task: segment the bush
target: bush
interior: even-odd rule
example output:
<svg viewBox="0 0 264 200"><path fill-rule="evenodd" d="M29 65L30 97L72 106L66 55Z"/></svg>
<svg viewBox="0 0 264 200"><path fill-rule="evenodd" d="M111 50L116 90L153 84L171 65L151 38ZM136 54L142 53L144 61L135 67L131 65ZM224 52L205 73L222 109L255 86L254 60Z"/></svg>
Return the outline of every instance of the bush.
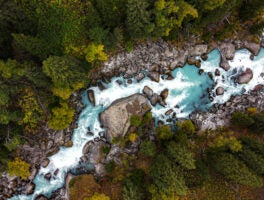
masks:
<svg viewBox="0 0 264 200"><path fill-rule="evenodd" d="M195 130L195 127L191 120L185 120L182 122L177 124L184 132L191 135L194 134Z"/></svg>
<svg viewBox="0 0 264 200"><path fill-rule="evenodd" d="M105 164L105 171L110 174L111 173L112 173L115 167L115 162L113 161L111 161Z"/></svg>
<svg viewBox="0 0 264 200"><path fill-rule="evenodd" d="M137 127L141 124L142 120L142 118L140 116L136 115L132 115L130 118L130 122L132 126L136 126Z"/></svg>
<svg viewBox="0 0 264 200"><path fill-rule="evenodd" d="M166 140L171 139L173 135L172 134L171 127L168 125L163 125L165 126L156 127L155 132L156 137L161 140Z"/></svg>
<svg viewBox="0 0 264 200"><path fill-rule="evenodd" d="M247 114L241 112L237 112L233 114L231 121L232 124L240 128L247 128L254 123L254 120Z"/></svg>
<svg viewBox="0 0 264 200"><path fill-rule="evenodd" d="M137 138L137 134L135 133L131 133L129 136L129 141L133 143Z"/></svg>
<svg viewBox="0 0 264 200"><path fill-rule="evenodd" d="M247 113L249 114L253 114L257 113L257 108L255 107L251 107L247 108Z"/></svg>

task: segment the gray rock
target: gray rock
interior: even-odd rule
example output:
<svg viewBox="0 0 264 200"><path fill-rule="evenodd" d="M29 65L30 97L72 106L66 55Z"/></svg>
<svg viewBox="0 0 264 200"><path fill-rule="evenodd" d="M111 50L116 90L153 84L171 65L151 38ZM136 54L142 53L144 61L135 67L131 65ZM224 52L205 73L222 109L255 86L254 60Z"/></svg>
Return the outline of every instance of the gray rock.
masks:
<svg viewBox="0 0 264 200"><path fill-rule="evenodd" d="M241 73L238 78L238 83L241 84L245 84L249 82L253 77L253 73L251 69L248 68L244 71L246 72Z"/></svg>
<svg viewBox="0 0 264 200"><path fill-rule="evenodd" d="M95 106L95 102L96 104L95 100L94 91L92 90L87 90L87 96L89 100L92 104L93 105Z"/></svg>
<svg viewBox="0 0 264 200"><path fill-rule="evenodd" d="M151 98L150 101L152 106L154 106L161 100L162 100L160 96L158 94L154 93Z"/></svg>
<svg viewBox="0 0 264 200"><path fill-rule="evenodd" d="M32 181L34 179L38 172L38 169L37 168L33 166L31 170L31 173L29 177L27 178Z"/></svg>
<svg viewBox="0 0 264 200"><path fill-rule="evenodd" d="M226 71L228 71L230 68L230 66L227 60L223 59L221 59L220 66L222 68Z"/></svg>
<svg viewBox="0 0 264 200"><path fill-rule="evenodd" d="M259 53L260 49L260 45L255 43L249 42L245 42L244 44L245 48L246 48L255 56L257 56Z"/></svg>
<svg viewBox="0 0 264 200"><path fill-rule="evenodd" d="M84 146L82 152L84 155L89 153L91 146L95 145L94 144L94 142L92 141L88 141Z"/></svg>
<svg viewBox="0 0 264 200"><path fill-rule="evenodd" d="M48 166L50 162L51 161L47 158L44 158L41 162L41 166L44 168Z"/></svg>
<svg viewBox="0 0 264 200"><path fill-rule="evenodd" d="M106 137L108 141L110 141L114 138L119 137L124 137L128 130L130 126L130 119L131 115L135 114L141 116L143 116L146 112L150 110L151 108L148 102L147 98L140 94L134 94L134 95L114 101L107 109L100 114L100 121L103 127L105 128L106 132Z"/></svg>
<svg viewBox="0 0 264 200"><path fill-rule="evenodd" d="M105 175L105 166L101 163L99 163L95 165L95 172L97 176L102 177Z"/></svg>
<svg viewBox="0 0 264 200"><path fill-rule="evenodd" d="M234 58L235 50L235 45L231 43L221 43L220 47L219 48L220 52L222 57L228 60L232 60Z"/></svg>
<svg viewBox="0 0 264 200"><path fill-rule="evenodd" d="M164 89L160 94L160 96L161 96L163 101L165 101L168 96L169 92L169 90L168 89Z"/></svg>
<svg viewBox="0 0 264 200"><path fill-rule="evenodd" d="M139 82L146 77L145 76L143 73L139 73L136 77L136 80Z"/></svg>
<svg viewBox="0 0 264 200"><path fill-rule="evenodd" d="M224 88L222 87L218 87L216 90L216 95L223 95L224 93Z"/></svg>
<svg viewBox="0 0 264 200"><path fill-rule="evenodd" d="M64 144L64 139L65 135L63 131L61 130L62 131L57 131L55 135L54 142L56 144L60 146Z"/></svg>
<svg viewBox="0 0 264 200"><path fill-rule="evenodd" d="M189 50L189 55L194 56L199 56L203 54L207 53L207 45L199 44L201 45L196 45Z"/></svg>
<svg viewBox="0 0 264 200"><path fill-rule="evenodd" d="M150 72L159 72L160 70L160 66L158 64L154 64L150 66L149 69Z"/></svg>
<svg viewBox="0 0 264 200"><path fill-rule="evenodd" d="M153 94L153 90L147 86L144 86L143 90L143 94L145 94L149 100L151 98Z"/></svg>
<svg viewBox="0 0 264 200"><path fill-rule="evenodd" d="M149 72L148 76L152 81L159 82L160 78L160 76L159 72Z"/></svg>

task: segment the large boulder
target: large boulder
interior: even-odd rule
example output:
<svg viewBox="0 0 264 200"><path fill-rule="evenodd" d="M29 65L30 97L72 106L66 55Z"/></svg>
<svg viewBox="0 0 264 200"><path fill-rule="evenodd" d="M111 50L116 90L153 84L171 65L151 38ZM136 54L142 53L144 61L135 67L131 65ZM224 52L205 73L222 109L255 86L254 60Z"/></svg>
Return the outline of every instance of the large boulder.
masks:
<svg viewBox="0 0 264 200"><path fill-rule="evenodd" d="M248 68L244 71L246 72L241 73L238 78L238 83L241 84L245 84L249 82L253 77L253 73L251 69Z"/></svg>
<svg viewBox="0 0 264 200"><path fill-rule="evenodd" d="M152 108L151 107L148 102L147 98L143 95L139 94L134 94L134 95L114 101L107 109L100 114L100 121L103 127L105 128L106 132L106 137L108 141L110 141L114 138L119 137L124 137L128 130L130 126L130 117L135 114L141 116L142 116L148 111Z"/></svg>

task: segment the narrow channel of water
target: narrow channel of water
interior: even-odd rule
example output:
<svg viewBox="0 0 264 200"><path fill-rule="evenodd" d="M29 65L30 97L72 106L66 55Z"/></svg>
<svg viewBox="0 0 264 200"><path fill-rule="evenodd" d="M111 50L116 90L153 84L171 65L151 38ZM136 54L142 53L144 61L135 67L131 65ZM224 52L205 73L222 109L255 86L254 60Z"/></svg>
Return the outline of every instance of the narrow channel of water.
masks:
<svg viewBox="0 0 264 200"><path fill-rule="evenodd" d="M144 86L149 86L155 92L159 94L165 88L169 89L169 95L166 100L167 104L165 108L158 105L152 108L152 115L164 121L166 120L164 113L171 108L175 111L178 118L188 117L191 112L198 110L205 111L215 103L224 103L233 95L245 93L252 89L258 84L264 84L263 74L264 70L264 49L261 49L259 55L250 61L250 52L244 49L236 52L234 59L229 62L231 69L227 72L219 68L220 54L218 50L212 51L208 56L207 61L201 61L201 69L205 70L201 76L197 67L186 64L183 68L178 68L173 71L174 80L165 80L161 79L159 83L153 82L149 78L145 78L138 83L134 79L132 84L126 84L126 81L121 77L116 77L112 78L110 83L103 85L107 88L101 92L98 87L88 88L94 90L96 102L95 106L88 102L86 92L82 96L86 106L79 117L78 122L78 128L74 130L72 138L73 146L69 148L61 147L58 153L50 157L50 164L45 168L41 168L38 174L34 180L36 186L34 195L22 195L11 198L13 200L29 200L33 199L39 194L43 194L48 197L57 189L63 186L66 174L71 169L75 168L78 164L82 155L83 146L89 141L94 139L102 129L98 119L99 113L106 109L112 102L118 99L129 96L136 93L142 93ZM240 85L234 82L234 77L249 67L253 71L254 77L248 84ZM224 87L225 91L224 95L215 97L212 103L209 99L209 95L206 88L211 88L214 82L218 83L213 89L213 93L218 86ZM56 177L54 174L49 182L43 176L49 172L53 174L57 169L60 169ZM93 137L86 134L88 126L95 135ZM215 76L214 73L216 68L220 69L221 76ZM213 81L208 77L207 72L213 73ZM122 81L121 85L117 84L117 80Z"/></svg>

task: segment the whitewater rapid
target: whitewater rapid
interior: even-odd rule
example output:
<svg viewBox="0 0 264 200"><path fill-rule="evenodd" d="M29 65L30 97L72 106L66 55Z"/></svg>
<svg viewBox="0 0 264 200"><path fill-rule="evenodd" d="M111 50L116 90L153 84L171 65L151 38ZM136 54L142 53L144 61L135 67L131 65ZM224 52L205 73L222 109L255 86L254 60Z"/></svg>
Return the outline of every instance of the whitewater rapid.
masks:
<svg viewBox="0 0 264 200"><path fill-rule="evenodd" d="M165 112L171 108L176 114L177 118L187 118L191 112L198 110L205 111L211 107L215 103L224 103L233 95L245 93L254 88L258 84L264 84L263 76L264 68L264 49L261 49L259 55L252 60L249 58L251 53L245 49L236 51L233 61L228 61L231 67L229 71L225 71L219 67L220 58L220 54L218 50L214 50L208 54L208 59L201 62L201 68L205 72L200 75L197 67L186 64L183 68L178 68L174 70L172 74L175 78L172 80L166 80L160 79L159 83L152 81L146 77L138 83L134 78L132 84L127 84L123 77L116 77L112 78L110 83L104 83L106 90L100 91L98 87L90 87L89 89L93 90L95 95L96 105L94 106L88 101L86 91L82 95L83 102L86 106L80 115L78 121L78 128L74 130L72 138L73 146L69 148L61 147L58 153L50 157L50 164L45 168L40 168L38 174L34 180L36 185L34 194L28 196L24 195L14 196L11 200L29 200L33 199L40 194L50 197L53 191L64 186L65 178L68 171L78 166L84 145L89 141L94 139L103 130L100 126L99 118L99 113L106 109L112 102L118 99L129 96L136 93L142 93L144 86L149 86L154 92L159 94L164 89L169 89L169 94L166 100L167 106L163 107L159 105L152 107L151 111L154 117L164 121L166 120ZM240 85L234 82L234 77L249 67L253 71L254 77L249 83ZM207 88L211 88L214 92L218 86L224 87L225 93L221 96L216 96L212 102L209 100L209 96L207 92ZM49 173L53 174L50 182L44 178L44 174ZM215 68L219 69L221 76L214 76ZM87 126L94 134L94 136L87 135ZM210 79L207 74L210 71L213 75L213 80ZM59 171L56 177L54 174L57 168ZM213 88L214 81L217 85ZM122 82L121 86L118 82Z"/></svg>

